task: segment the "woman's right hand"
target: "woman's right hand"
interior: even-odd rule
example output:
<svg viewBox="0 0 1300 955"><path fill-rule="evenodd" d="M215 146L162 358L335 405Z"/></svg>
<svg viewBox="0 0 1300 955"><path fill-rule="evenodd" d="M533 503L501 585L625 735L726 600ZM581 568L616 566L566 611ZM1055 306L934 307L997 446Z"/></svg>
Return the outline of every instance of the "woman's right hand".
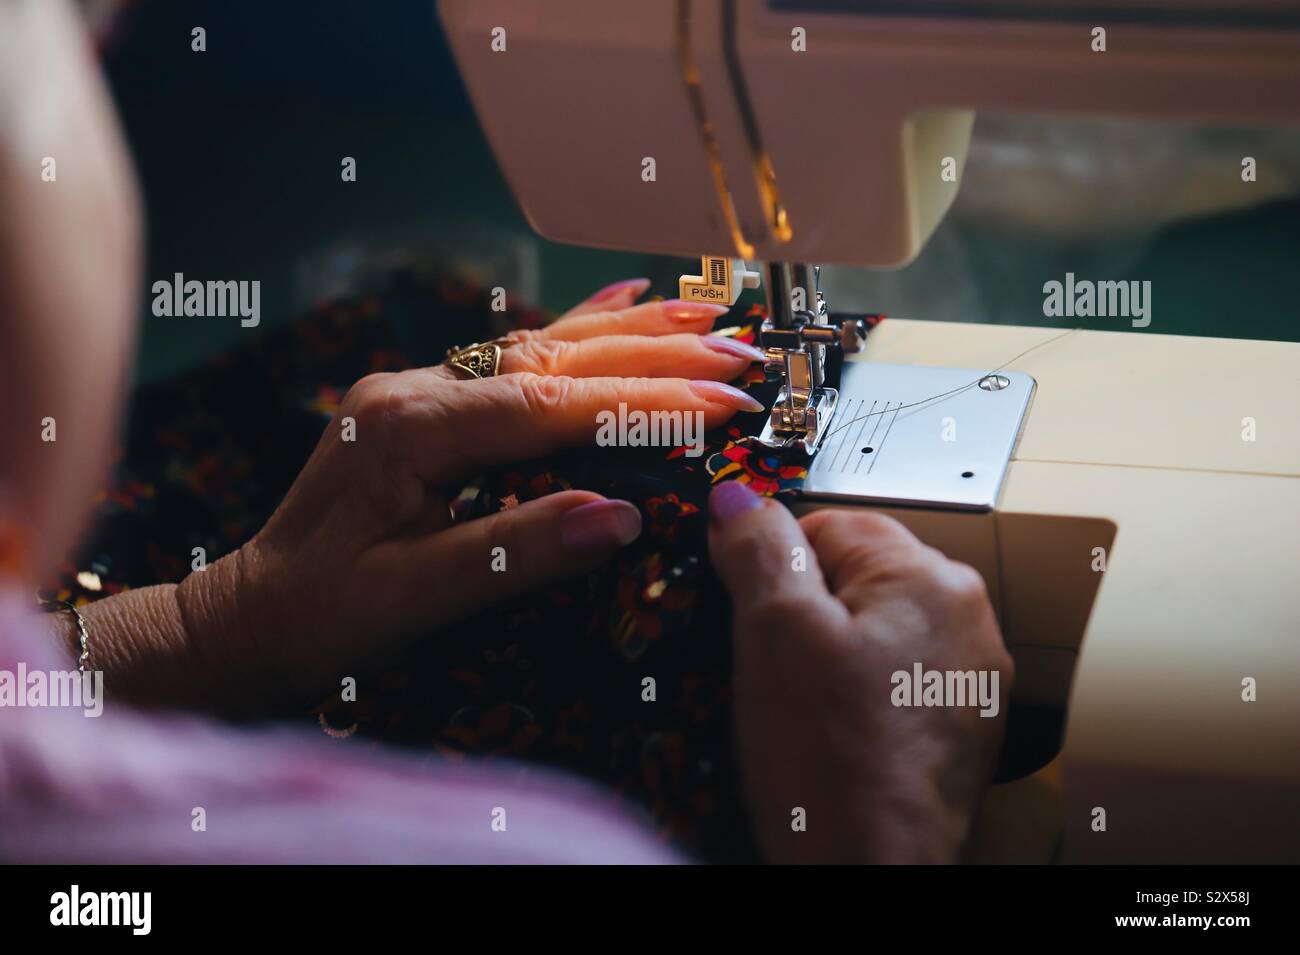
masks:
<svg viewBox="0 0 1300 955"><path fill-rule="evenodd" d="M785 507L734 482L716 487L710 500L710 553L734 601L735 705L738 741L752 823L767 858L780 862L957 862L974 814L997 765L1013 671L980 574L921 543L897 521L875 512L817 511L797 521ZM904 670L910 677L917 662L927 670L998 673L997 716L982 716L978 706L895 707L892 674Z"/></svg>

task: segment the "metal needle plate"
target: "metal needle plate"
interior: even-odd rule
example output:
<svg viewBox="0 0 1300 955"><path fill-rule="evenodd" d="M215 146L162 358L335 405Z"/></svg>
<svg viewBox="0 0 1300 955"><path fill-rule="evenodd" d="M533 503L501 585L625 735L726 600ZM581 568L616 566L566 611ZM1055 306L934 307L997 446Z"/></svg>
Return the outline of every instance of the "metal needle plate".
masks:
<svg viewBox="0 0 1300 955"><path fill-rule="evenodd" d="M1007 467L1015 448L1037 383L1028 374L848 361L842 367L838 407L811 465L801 493L806 497L969 510L989 510L996 506Z"/></svg>

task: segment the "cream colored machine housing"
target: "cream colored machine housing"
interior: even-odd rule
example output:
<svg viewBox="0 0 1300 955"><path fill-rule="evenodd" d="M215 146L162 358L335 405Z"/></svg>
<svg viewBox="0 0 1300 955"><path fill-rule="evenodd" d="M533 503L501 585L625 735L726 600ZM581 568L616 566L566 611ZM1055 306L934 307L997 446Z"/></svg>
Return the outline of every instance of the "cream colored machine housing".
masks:
<svg viewBox="0 0 1300 955"><path fill-rule="evenodd" d="M778 10L760 1L441 0L440 12L471 98L508 181L537 232L562 242L696 257L706 255L896 267L913 259L950 205L958 185L938 174L948 156L960 174L975 110L1122 115L1240 124L1291 124L1300 119L1300 14L1287 29L1211 29L1174 22L1065 18L1034 21L894 17ZM1062 815L1066 861L1300 861L1300 627L1300 345L1079 331L1034 352L1012 367L1036 379L1037 391L993 511L894 510L916 533L983 572L1017 663L1017 699L1067 706ZM889 320L873 332L857 361L989 369L1060 331ZM1092 27L1107 29L1107 53L1092 52ZM1293 4L1257 0L1246 7L1296 12ZM1242 702L1242 683L1256 680L1258 701ZM1106 832L1092 829L1096 806L1106 809ZM1255 419L1256 441L1241 439L1245 418ZM803 29L806 51L793 49L794 30ZM1093 571L1100 548L1107 568Z"/></svg>

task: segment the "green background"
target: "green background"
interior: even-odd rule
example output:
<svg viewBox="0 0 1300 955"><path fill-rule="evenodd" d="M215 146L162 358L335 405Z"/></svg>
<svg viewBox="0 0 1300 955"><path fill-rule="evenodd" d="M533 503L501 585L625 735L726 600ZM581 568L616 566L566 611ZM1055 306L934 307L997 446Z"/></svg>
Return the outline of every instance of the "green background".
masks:
<svg viewBox="0 0 1300 955"><path fill-rule="evenodd" d="M262 326L243 330L235 320L154 318L144 297L138 371L143 380L165 377L294 317L328 286L310 277L348 272L379 251L417 247L433 257L465 251L494 285L494 247L534 263L540 304L561 311L610 281L640 275L654 279L652 292L672 297L680 273L697 269L698 261L580 249L542 240L531 233L506 187L465 97L430 3L318 1L309 17L277 5L230 0L226 3L142 4L126 19L105 63L138 169L147 208L148 242L147 285L180 271L195 279L261 279ZM1098 274L1075 269L1080 278L1150 280L1158 291L1156 320L1146 332L1300 341L1296 284L1300 254L1300 203L1291 198L1253 209L1173 225L1145 236L1119 270ZM950 220L913 267L942 275L943 248L961 247L967 267L950 277L976 305L962 320L1061 326L1042 315L1042 283L1062 277L1061 260L1088 262L1126 238L1054 239ZM864 275L850 300L832 300L834 310L864 310L921 319L931 317L913 285ZM208 30L208 52L190 51L190 28L198 24ZM358 181L344 184L339 175L341 156L357 157ZM1129 330L1126 319L1089 319L1089 328Z"/></svg>

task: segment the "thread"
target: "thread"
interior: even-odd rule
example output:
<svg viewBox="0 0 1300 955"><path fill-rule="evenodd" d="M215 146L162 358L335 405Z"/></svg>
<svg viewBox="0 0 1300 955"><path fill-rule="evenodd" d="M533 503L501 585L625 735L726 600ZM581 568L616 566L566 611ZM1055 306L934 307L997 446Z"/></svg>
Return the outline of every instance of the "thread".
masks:
<svg viewBox="0 0 1300 955"><path fill-rule="evenodd" d="M956 395L978 385L981 380L1013 364L1031 353L1069 336L1080 329L1076 327L1037 344L1004 361L997 366L982 374L967 384L920 400L860 415L840 424L825 435L821 442L827 441L842 429L873 416L897 412L920 406Z"/></svg>

